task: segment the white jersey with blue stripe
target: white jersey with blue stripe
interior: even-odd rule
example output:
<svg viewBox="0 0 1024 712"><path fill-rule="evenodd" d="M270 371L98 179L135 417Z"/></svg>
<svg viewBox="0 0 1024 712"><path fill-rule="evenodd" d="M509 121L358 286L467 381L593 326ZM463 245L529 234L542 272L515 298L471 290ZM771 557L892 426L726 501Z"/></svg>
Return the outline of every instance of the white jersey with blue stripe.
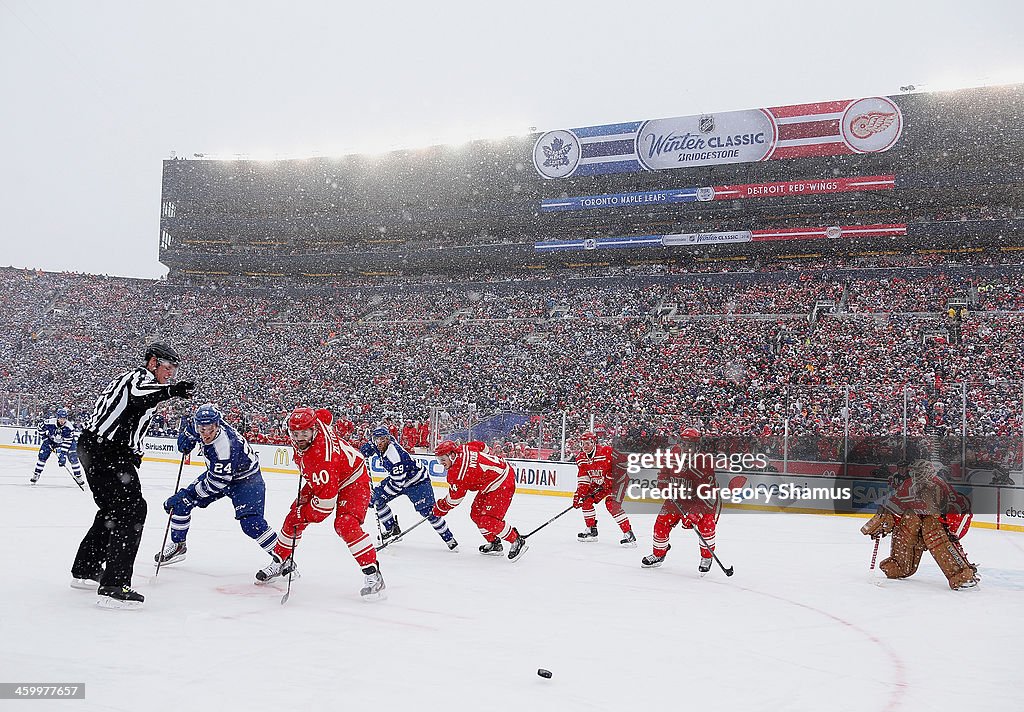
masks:
<svg viewBox="0 0 1024 712"><path fill-rule="evenodd" d="M73 422L67 419L63 425L59 425L56 418L50 418L43 422L38 428L38 432L42 440L49 441L52 447L56 449L69 449L75 442L77 436Z"/></svg>
<svg viewBox="0 0 1024 712"><path fill-rule="evenodd" d="M392 435L389 439L388 445L382 453L373 442L368 442L362 446L361 450L368 458L375 455L380 459L380 463L384 470L388 472L388 476L394 489L400 491L425 481L429 481L429 474L425 466L418 461L399 444Z"/></svg>
<svg viewBox="0 0 1024 712"><path fill-rule="evenodd" d="M195 482L196 493L201 497L209 497L217 495L234 482L240 481L260 472L258 456L245 439L227 423L221 423L217 437L209 444L202 444L203 454L207 462L207 470Z"/></svg>

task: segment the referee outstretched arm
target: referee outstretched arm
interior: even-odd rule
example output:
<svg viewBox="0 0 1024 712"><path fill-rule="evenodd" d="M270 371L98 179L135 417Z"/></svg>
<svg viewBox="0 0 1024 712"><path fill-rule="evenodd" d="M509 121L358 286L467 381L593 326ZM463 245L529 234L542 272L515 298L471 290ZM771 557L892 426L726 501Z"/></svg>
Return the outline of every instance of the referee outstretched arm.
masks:
<svg viewBox="0 0 1024 712"><path fill-rule="evenodd" d="M79 455L98 509L91 527L82 541L72 567L72 587L96 590L100 597L99 605L109 608L139 608L145 598L131 588L132 570L139 546L147 511L138 472L142 461L144 437L157 407L160 403L173 397L191 397L195 384L189 380L171 384L179 363L178 353L167 344L153 343L144 352L144 365L120 375L110 382L98 399L79 439Z"/></svg>

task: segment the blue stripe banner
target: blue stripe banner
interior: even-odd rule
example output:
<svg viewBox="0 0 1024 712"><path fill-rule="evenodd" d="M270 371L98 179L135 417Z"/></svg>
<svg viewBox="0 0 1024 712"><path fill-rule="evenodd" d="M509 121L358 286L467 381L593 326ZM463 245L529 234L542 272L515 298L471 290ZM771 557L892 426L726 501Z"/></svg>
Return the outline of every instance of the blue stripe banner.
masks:
<svg viewBox="0 0 1024 712"><path fill-rule="evenodd" d="M695 202L699 193L697 188L686 188L677 190L579 196L556 199L542 200L540 206L542 212L569 211L596 208L625 207Z"/></svg>

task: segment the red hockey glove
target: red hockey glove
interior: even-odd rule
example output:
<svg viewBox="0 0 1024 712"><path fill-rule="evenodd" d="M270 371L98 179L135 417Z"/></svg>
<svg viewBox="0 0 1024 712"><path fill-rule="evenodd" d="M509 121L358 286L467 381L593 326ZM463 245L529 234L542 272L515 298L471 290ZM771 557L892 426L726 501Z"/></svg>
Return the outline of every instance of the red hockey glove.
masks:
<svg viewBox="0 0 1024 712"><path fill-rule="evenodd" d="M432 515L436 518L441 518L448 514L453 508L446 497L436 502L432 511Z"/></svg>
<svg viewBox="0 0 1024 712"><path fill-rule="evenodd" d="M590 495L590 485L580 484L573 497L573 507L578 508L582 507L583 503Z"/></svg>

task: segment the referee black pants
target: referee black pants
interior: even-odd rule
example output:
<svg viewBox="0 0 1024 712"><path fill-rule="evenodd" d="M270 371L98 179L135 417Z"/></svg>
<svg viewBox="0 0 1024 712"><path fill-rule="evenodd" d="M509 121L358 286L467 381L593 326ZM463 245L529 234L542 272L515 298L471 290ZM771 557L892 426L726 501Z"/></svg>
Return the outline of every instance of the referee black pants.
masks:
<svg viewBox="0 0 1024 712"><path fill-rule="evenodd" d="M85 431L79 439L78 452L94 500L99 508L92 525L80 544L72 569L72 576L79 578L95 578L101 573L100 586L114 586L131 585L134 564L141 540L147 509L141 490L138 469L141 459L134 453L120 446L97 440L91 432Z"/></svg>

